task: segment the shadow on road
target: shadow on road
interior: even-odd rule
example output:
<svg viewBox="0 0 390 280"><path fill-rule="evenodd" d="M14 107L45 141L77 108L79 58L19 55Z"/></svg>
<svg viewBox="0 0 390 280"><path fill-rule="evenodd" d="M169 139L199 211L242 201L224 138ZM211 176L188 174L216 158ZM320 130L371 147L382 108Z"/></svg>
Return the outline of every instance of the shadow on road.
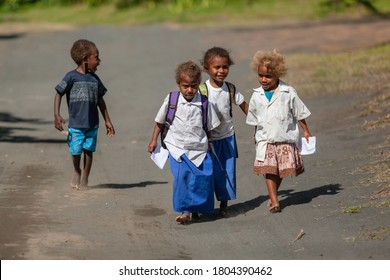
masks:
<svg viewBox="0 0 390 280"><path fill-rule="evenodd" d="M130 184L101 184L93 186L90 186L91 189L105 189L103 188L110 189L125 189L137 187L145 187L151 185L166 184L169 182L149 181L142 181L142 182Z"/></svg>
<svg viewBox="0 0 390 280"><path fill-rule="evenodd" d="M294 192L294 190L283 190L279 192L279 197L287 197L280 200L280 204L282 209L289 206L294 205L303 204L311 202L315 198L324 195L334 195L338 193L342 189L340 184L331 184L322 186L309 190L297 192ZM261 195L259 196L247 201L229 206L228 211L228 218L236 217L236 216L244 214L259 207L264 202L268 201L269 197L268 195ZM217 220L222 218L219 214L218 216L219 208L216 213L212 215L202 215L202 218L196 222L209 222Z"/></svg>
<svg viewBox="0 0 390 280"><path fill-rule="evenodd" d="M303 204L311 202L313 198L325 195L334 195L338 193L342 189L340 184L330 184L304 191L296 192L293 190L283 190L279 192L280 196L285 198L280 200L280 205L282 209L289 206Z"/></svg>
<svg viewBox="0 0 390 280"><path fill-rule="evenodd" d="M0 34L0 40L6 40L17 39L25 35L23 34L25 33L13 33L9 34Z"/></svg>
<svg viewBox="0 0 390 280"><path fill-rule="evenodd" d="M37 129L33 127L27 127L9 126L5 127L3 125L0 129L0 142L23 143L54 143L54 144L67 142L65 139L51 139L39 138L27 135L13 135L18 131L28 131L26 132L36 131ZM37 125L44 125L51 124L53 121L46 121L41 119L35 118L21 118L9 113L0 112L0 122L16 124L17 123L24 123L30 125L30 124Z"/></svg>

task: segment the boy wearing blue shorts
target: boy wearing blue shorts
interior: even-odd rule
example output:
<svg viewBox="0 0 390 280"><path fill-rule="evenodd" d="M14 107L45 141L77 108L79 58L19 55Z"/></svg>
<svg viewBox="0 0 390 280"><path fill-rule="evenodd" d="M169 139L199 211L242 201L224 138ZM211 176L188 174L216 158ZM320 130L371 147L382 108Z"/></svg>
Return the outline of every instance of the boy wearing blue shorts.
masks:
<svg viewBox="0 0 390 280"><path fill-rule="evenodd" d="M56 92L54 106L55 127L60 131L64 131L64 127L65 121L60 114L61 99L65 94L67 99L69 117L68 134L68 143L72 157L74 169L74 174L70 183L72 187L78 190L85 190L88 186L88 179L92 165L93 153L96 149L96 145L99 122L98 107L105 121L108 137L114 136L115 131L110 119L106 105L103 97L107 91L100 79L95 73L100 64L99 51L94 43L85 39L81 39L74 42L70 52L72 58L77 65L77 68L67 73L60 83L55 88ZM83 170L80 169L81 156L84 152L84 159Z"/></svg>

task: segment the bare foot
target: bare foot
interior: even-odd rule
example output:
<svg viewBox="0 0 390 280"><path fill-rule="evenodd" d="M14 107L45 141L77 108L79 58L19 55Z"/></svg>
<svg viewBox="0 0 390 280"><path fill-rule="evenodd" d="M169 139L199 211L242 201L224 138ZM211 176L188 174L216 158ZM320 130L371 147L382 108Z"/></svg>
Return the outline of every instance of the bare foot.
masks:
<svg viewBox="0 0 390 280"><path fill-rule="evenodd" d="M281 209L279 204L276 204L272 205L269 209L270 212L273 213L281 212Z"/></svg>
<svg viewBox="0 0 390 280"><path fill-rule="evenodd" d="M189 213L182 213L181 215L176 217L175 220L177 222L182 223L186 223L191 221L191 214Z"/></svg>
<svg viewBox="0 0 390 280"><path fill-rule="evenodd" d="M87 190L88 190L88 181L84 179L82 179L80 184L77 189L78 190L82 191Z"/></svg>
<svg viewBox="0 0 390 280"><path fill-rule="evenodd" d="M77 186L76 190L81 191L85 191L89 189L90 188L86 185L79 185L81 186Z"/></svg>
<svg viewBox="0 0 390 280"><path fill-rule="evenodd" d="M70 186L73 188L78 189L80 185L80 181L81 175L80 173L75 172L70 183Z"/></svg>

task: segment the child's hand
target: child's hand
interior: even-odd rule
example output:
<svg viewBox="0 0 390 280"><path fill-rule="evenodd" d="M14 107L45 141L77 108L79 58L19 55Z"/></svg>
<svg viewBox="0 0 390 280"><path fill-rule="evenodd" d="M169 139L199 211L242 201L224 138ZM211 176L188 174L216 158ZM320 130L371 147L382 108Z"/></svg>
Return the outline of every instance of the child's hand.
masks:
<svg viewBox="0 0 390 280"><path fill-rule="evenodd" d="M304 133L304 136L305 140L306 138L307 143L309 143L309 137L311 137L312 136L310 132L308 131L304 131L303 135Z"/></svg>
<svg viewBox="0 0 390 280"><path fill-rule="evenodd" d="M149 153L152 153L155 149L157 146L157 141L155 140L151 140L151 141L148 146L148 149L147 149Z"/></svg>
<svg viewBox="0 0 390 280"><path fill-rule="evenodd" d="M107 133L106 133L108 137L111 137L115 135L115 130L112 124L110 123L106 123L106 125Z"/></svg>
<svg viewBox="0 0 390 280"><path fill-rule="evenodd" d="M59 116L55 116L55 120L54 122L55 128L59 130L59 131L63 131L64 130L63 126L66 122L65 121L62 117L63 116L57 115Z"/></svg>

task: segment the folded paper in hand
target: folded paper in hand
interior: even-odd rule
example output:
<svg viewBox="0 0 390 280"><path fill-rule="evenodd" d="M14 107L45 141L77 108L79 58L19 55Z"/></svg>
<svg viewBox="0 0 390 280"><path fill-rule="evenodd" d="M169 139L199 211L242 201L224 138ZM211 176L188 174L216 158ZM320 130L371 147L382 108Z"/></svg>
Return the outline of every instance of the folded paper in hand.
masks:
<svg viewBox="0 0 390 280"><path fill-rule="evenodd" d="M309 137L309 141L308 143L304 137L302 137L298 142L298 148L300 152L301 155L307 155L314 154L316 150L316 138L314 135L313 137Z"/></svg>
<svg viewBox="0 0 390 280"><path fill-rule="evenodd" d="M157 146L151 155L151 158L157 166L161 169L163 169L164 166L168 157L169 153L167 149L165 149L159 145L157 145Z"/></svg>

